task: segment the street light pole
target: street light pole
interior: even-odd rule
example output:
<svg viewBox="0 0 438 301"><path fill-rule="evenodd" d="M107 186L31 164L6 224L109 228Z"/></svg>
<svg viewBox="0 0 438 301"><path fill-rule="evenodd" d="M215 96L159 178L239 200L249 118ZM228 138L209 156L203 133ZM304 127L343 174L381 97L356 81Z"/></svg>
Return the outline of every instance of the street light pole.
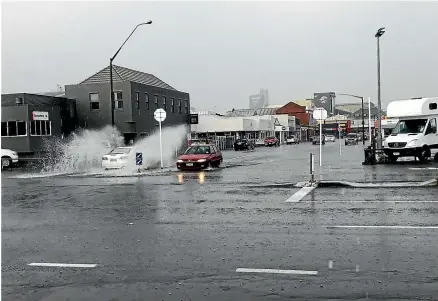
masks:
<svg viewBox="0 0 438 301"><path fill-rule="evenodd" d="M361 105L362 129L362 137L363 145L365 145L365 133L364 116L364 98L362 96L358 96L350 94L345 94L341 93L337 95L339 95L348 96L356 98L361 99Z"/></svg>
<svg viewBox="0 0 438 301"><path fill-rule="evenodd" d="M378 95L378 110L377 114L378 120L378 126L377 145L380 150L382 147L382 137L381 116L381 92L380 71L380 37L385 33L385 29L383 26L381 29L380 27L375 35L377 39L377 75Z"/></svg>
<svg viewBox="0 0 438 301"><path fill-rule="evenodd" d="M138 27L145 25L152 24L152 21L146 21L148 22L141 23L137 25L123 43L113 56L113 57L110 58L110 89L111 109L111 120L113 128L115 125L115 116L114 118L115 104L114 94L113 83L113 61L116 57L122 48L129 39L131 37Z"/></svg>

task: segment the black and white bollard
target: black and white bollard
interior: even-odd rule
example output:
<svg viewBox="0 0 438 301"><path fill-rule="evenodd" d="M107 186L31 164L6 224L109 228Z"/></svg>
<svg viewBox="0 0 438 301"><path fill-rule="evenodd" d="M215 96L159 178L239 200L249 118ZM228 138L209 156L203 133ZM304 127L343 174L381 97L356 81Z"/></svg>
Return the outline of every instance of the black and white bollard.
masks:
<svg viewBox="0 0 438 301"><path fill-rule="evenodd" d="M315 181L315 177L314 162L314 154L312 153L310 153L310 183L312 183L312 185Z"/></svg>

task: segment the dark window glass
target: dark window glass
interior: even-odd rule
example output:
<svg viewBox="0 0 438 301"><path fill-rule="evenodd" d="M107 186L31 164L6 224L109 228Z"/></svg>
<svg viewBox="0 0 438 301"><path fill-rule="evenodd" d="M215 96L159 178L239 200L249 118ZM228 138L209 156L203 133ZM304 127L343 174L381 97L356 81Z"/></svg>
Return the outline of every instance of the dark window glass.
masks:
<svg viewBox="0 0 438 301"><path fill-rule="evenodd" d="M123 96L122 91L118 91L114 92L114 99L117 100L122 100L123 98Z"/></svg>
<svg viewBox="0 0 438 301"><path fill-rule="evenodd" d="M185 114L188 114L188 100L185 100Z"/></svg>
<svg viewBox="0 0 438 301"><path fill-rule="evenodd" d="M179 113L182 113L181 99L178 99L178 107Z"/></svg>
<svg viewBox="0 0 438 301"><path fill-rule="evenodd" d="M1 122L1 136L7 136L7 122Z"/></svg>
<svg viewBox="0 0 438 301"><path fill-rule="evenodd" d="M145 109L148 110L149 110L149 96L146 92L145 94Z"/></svg>
<svg viewBox="0 0 438 301"><path fill-rule="evenodd" d="M173 102L175 102L174 98L171 98L171 112L174 113L175 109L174 105L176 104Z"/></svg>
<svg viewBox="0 0 438 301"><path fill-rule="evenodd" d="M17 124L17 131L19 136L22 135L26 135L27 133L26 126L26 122L22 121L18 121Z"/></svg>
<svg viewBox="0 0 438 301"><path fill-rule="evenodd" d="M98 102L90 102L90 110L99 110L100 106L100 103Z"/></svg>
<svg viewBox="0 0 438 301"><path fill-rule="evenodd" d="M99 110L100 105L99 102L99 94L97 93L89 93L90 106L90 110Z"/></svg>
<svg viewBox="0 0 438 301"><path fill-rule="evenodd" d="M47 135L51 135L51 121L46 121L47 129L46 131Z"/></svg>
<svg viewBox="0 0 438 301"><path fill-rule="evenodd" d="M47 131L46 132L47 125L47 121L41 121L41 135L44 135L42 136L46 135Z"/></svg>
<svg viewBox="0 0 438 301"><path fill-rule="evenodd" d="M30 127L30 131L31 135L36 135L36 121L31 121Z"/></svg>
<svg viewBox="0 0 438 301"><path fill-rule="evenodd" d="M117 101L117 108L119 109L123 109L123 101L119 101L121 100Z"/></svg>
<svg viewBox="0 0 438 301"><path fill-rule="evenodd" d="M135 99L136 105L136 109L140 109L140 99L139 92L135 92Z"/></svg>
<svg viewBox="0 0 438 301"><path fill-rule="evenodd" d="M163 109L166 110L167 104L167 100L165 96L163 96Z"/></svg>
<svg viewBox="0 0 438 301"><path fill-rule="evenodd" d="M35 120L36 131L36 135L41 135L41 121L37 120L36 122Z"/></svg>
<svg viewBox="0 0 438 301"><path fill-rule="evenodd" d="M8 136L17 136L17 125L15 121L13 122L8 122Z"/></svg>
<svg viewBox="0 0 438 301"><path fill-rule="evenodd" d="M158 95L155 95L154 97L155 109L158 109Z"/></svg>

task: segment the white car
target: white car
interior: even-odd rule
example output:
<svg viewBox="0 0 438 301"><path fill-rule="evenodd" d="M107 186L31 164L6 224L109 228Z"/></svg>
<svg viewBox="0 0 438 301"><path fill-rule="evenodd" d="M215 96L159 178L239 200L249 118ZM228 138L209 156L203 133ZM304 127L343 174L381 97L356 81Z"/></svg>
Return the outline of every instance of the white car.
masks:
<svg viewBox="0 0 438 301"><path fill-rule="evenodd" d="M119 169L124 167L127 166L130 157L133 161L134 159L131 155L131 153L133 148L131 147L119 147L115 148L110 152L102 157L102 168L107 169Z"/></svg>
<svg viewBox="0 0 438 301"><path fill-rule="evenodd" d="M5 167L9 167L18 162L18 156L17 152L14 151L9 149L1 149L1 154L2 168Z"/></svg>
<svg viewBox="0 0 438 301"><path fill-rule="evenodd" d="M335 142L336 139L335 136L331 135L326 135L326 142Z"/></svg>
<svg viewBox="0 0 438 301"><path fill-rule="evenodd" d="M299 142L298 138L295 137L295 136L291 136L286 139L286 144L299 144Z"/></svg>

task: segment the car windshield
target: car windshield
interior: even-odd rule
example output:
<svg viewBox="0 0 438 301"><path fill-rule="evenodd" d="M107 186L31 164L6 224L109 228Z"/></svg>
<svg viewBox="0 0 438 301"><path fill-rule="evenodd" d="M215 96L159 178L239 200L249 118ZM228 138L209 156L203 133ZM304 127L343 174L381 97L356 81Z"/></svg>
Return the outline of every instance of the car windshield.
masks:
<svg viewBox="0 0 438 301"><path fill-rule="evenodd" d="M424 131L427 121L427 119L413 119L411 120L403 120L399 121L395 127L392 132L392 134L407 134L412 133L416 134L421 133Z"/></svg>
<svg viewBox="0 0 438 301"><path fill-rule="evenodd" d="M111 154L126 154L130 153L131 149L129 148L117 148L113 149L110 153Z"/></svg>
<svg viewBox="0 0 438 301"><path fill-rule="evenodd" d="M348 134L347 137L350 138L355 138L358 136L355 134Z"/></svg>
<svg viewBox="0 0 438 301"><path fill-rule="evenodd" d="M186 150L185 154L209 154L211 153L210 148L210 146L206 146L198 145L200 146L195 146L191 147Z"/></svg>

